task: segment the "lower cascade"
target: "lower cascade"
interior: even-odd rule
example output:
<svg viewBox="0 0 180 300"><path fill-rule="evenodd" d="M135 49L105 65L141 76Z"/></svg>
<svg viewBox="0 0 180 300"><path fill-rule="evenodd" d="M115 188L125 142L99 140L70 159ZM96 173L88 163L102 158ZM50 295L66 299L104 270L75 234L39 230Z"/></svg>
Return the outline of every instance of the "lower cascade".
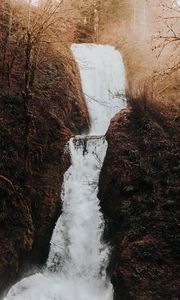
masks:
<svg viewBox="0 0 180 300"><path fill-rule="evenodd" d="M88 108L91 120L91 129L88 135L76 136L69 141L67 148L71 157L71 165L64 176L63 191L61 196L63 203L63 211L56 224L51 241L51 246L49 255L46 266L41 273L37 273L22 280L13 286L3 300L73 300L113 300L113 289L106 272L108 261L109 251L108 247L103 241L102 237L104 229L104 223L103 216L100 210L99 201L97 197L99 175L107 149L107 142L104 136L113 115L126 105L123 99L124 87L124 70L122 60L120 54L113 47L89 44L76 44L71 47L80 69L82 85Z"/></svg>

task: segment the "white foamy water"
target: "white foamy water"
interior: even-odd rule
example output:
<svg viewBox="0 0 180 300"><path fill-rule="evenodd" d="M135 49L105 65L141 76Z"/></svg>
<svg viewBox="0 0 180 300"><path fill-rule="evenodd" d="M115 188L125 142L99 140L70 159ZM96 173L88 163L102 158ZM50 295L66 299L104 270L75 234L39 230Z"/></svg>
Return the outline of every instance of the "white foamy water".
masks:
<svg viewBox="0 0 180 300"><path fill-rule="evenodd" d="M124 91L125 87L125 74L124 67L120 53L111 46L98 45L90 44L76 44L71 48L74 54L79 65L82 82L83 91L85 95L88 108L91 120L91 129L90 133L96 135L104 135L108 128L111 119L118 111L126 106L126 104L123 100Z"/></svg>
<svg viewBox="0 0 180 300"><path fill-rule="evenodd" d="M79 65L83 89L87 103L92 123L90 134L86 136L77 136L69 141L67 148L71 156L71 165L64 176L63 191L61 196L63 203L63 211L55 227L51 241L51 247L45 270L41 273L36 274L22 280L11 288L5 300L113 300L113 291L111 283L106 274L106 268L108 263L109 249L102 239L104 224L102 213L100 212L99 201L97 197L99 175L103 162L106 153L107 145L104 135L108 127L111 117L118 111L125 106L123 99L120 94L124 92L124 70L120 54L113 47L107 46L82 44L72 46L72 50Z"/></svg>

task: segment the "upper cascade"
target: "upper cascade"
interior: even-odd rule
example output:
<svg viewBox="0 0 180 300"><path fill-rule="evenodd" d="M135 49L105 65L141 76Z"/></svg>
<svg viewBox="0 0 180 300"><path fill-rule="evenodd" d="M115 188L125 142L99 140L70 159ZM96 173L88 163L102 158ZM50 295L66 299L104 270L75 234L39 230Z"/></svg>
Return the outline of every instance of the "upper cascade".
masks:
<svg viewBox="0 0 180 300"><path fill-rule="evenodd" d="M86 101L91 121L90 135L104 135L108 128L111 118L120 110L126 106L126 102L124 97L125 87L125 71L121 55L114 47L106 45L84 44L75 44L71 47L79 66L83 91Z"/></svg>

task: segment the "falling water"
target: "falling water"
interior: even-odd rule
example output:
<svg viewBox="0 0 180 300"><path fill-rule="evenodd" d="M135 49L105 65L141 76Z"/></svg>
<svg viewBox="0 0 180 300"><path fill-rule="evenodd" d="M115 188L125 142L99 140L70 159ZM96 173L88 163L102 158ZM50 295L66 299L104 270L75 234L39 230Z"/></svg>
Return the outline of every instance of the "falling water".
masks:
<svg viewBox="0 0 180 300"><path fill-rule="evenodd" d="M79 300L113 300L113 291L112 286L106 274L106 269L108 261L109 249L102 239L104 224L102 213L100 212L99 201L97 197L98 189L98 181L99 175L103 162L107 147L107 143L104 135L108 127L110 120L115 113L125 106L122 95L124 92L124 70L120 54L113 47L89 44L72 45L72 50L78 63L80 70L83 89L90 115L92 125L89 135L85 136L77 136L71 139L67 145L71 158L71 165L64 176L63 191L61 196L63 203L63 211L56 224L52 238L50 251L45 270L22 280L11 288L6 298L6 300Z"/></svg>

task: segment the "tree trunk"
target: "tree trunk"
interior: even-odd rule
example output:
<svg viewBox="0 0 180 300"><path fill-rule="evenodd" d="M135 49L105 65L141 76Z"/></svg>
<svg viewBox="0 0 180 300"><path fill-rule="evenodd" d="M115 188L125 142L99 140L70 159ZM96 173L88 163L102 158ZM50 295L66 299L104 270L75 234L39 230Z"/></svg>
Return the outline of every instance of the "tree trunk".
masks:
<svg viewBox="0 0 180 300"><path fill-rule="evenodd" d="M32 47L31 38L31 34L29 33L27 33L27 42L25 46L25 58L24 75L24 88L25 88L24 90L27 97L29 93L30 76L31 70L31 55Z"/></svg>

